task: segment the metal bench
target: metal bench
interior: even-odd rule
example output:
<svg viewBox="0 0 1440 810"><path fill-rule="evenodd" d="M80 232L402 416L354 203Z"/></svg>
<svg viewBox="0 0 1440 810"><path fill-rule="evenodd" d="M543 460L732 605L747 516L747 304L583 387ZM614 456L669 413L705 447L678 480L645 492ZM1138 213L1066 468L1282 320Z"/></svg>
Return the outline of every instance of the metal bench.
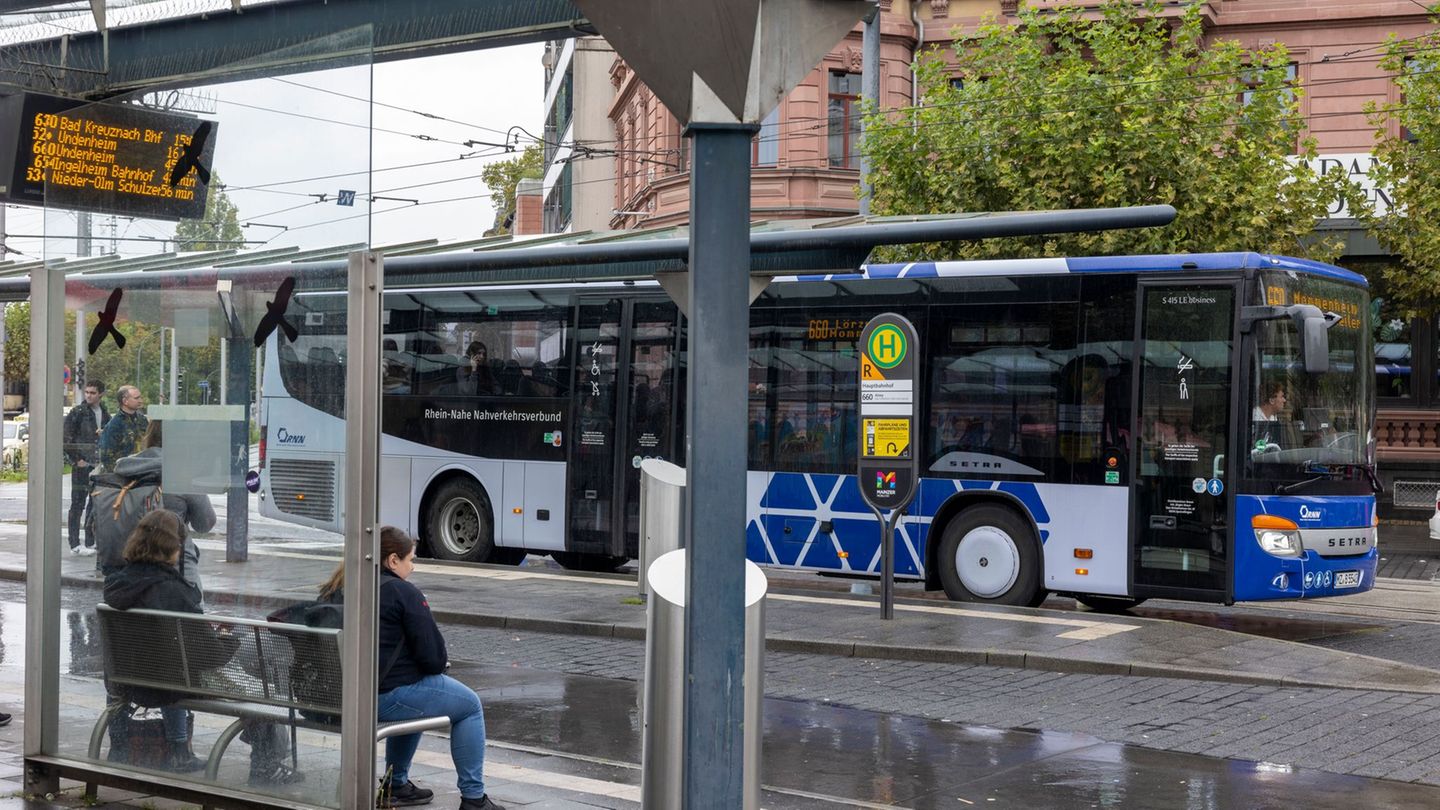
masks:
<svg viewBox="0 0 1440 810"><path fill-rule="evenodd" d="M206 780L215 780L226 749L249 723L264 722L289 726L293 763L297 727L339 734L341 726L329 719L341 714L341 630L199 614L139 609L121 611L102 604L97 607L105 676L112 691L128 692L127 687L171 693L164 705L235 718L213 744L205 770ZM448 728L449 717L440 716L377 725L376 742L388 737ZM123 705L108 705L96 722L89 744L89 757L98 759L109 725Z"/></svg>

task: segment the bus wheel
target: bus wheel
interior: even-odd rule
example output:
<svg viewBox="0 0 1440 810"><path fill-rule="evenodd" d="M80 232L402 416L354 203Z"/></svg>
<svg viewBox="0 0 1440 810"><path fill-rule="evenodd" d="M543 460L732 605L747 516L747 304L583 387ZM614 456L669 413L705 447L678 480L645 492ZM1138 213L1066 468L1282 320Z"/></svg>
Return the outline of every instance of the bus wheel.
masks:
<svg viewBox="0 0 1440 810"><path fill-rule="evenodd" d="M1044 600L1046 593L1042 586L1040 552L1030 525L1012 510L998 505L985 504L966 509L945 527L937 559L941 582L949 598L958 601L1012 605L1036 606Z"/></svg>
<svg viewBox="0 0 1440 810"><path fill-rule="evenodd" d="M629 557L602 554L571 552L551 552L552 558L563 567L569 570L589 572L616 572L629 561Z"/></svg>
<svg viewBox="0 0 1440 810"><path fill-rule="evenodd" d="M487 562L495 549L493 542L493 527L487 500L478 485L465 478L455 478L443 484L430 500L426 523L430 550L437 559L470 562Z"/></svg>
<svg viewBox="0 0 1440 810"><path fill-rule="evenodd" d="M1120 613L1138 606L1146 601L1144 598L1135 598L1092 595L1076 595L1075 598L1077 602L1096 612L1105 613Z"/></svg>

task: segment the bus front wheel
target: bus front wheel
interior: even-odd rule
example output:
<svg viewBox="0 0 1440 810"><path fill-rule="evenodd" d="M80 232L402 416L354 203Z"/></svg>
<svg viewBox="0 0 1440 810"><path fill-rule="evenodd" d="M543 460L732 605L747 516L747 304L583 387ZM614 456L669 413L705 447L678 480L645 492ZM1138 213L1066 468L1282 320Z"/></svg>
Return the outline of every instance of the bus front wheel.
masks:
<svg viewBox="0 0 1440 810"><path fill-rule="evenodd" d="M493 525L488 501L478 485L465 478L454 478L442 485L429 502L426 525L430 551L438 559L467 562L487 562L495 551Z"/></svg>
<svg viewBox="0 0 1440 810"><path fill-rule="evenodd" d="M1009 605L1036 606L1045 600L1046 593L1042 585L1042 563L1039 548L1030 525L1011 509L999 505L985 504L965 509L944 528L937 559L941 582L950 600Z"/></svg>

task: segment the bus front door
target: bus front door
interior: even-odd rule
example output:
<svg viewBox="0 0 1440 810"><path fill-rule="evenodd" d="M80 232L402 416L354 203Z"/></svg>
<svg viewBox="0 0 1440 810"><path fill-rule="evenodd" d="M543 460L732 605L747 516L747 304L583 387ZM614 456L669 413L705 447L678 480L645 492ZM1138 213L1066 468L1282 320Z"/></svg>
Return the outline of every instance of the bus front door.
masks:
<svg viewBox="0 0 1440 810"><path fill-rule="evenodd" d="M1141 283L1139 299L1139 401L1136 413L1137 467L1133 479L1134 529L1133 580L1135 597L1170 596L1203 601L1226 601L1231 557L1229 542L1233 499L1226 473L1230 424L1237 287L1233 282Z"/></svg>
<svg viewBox="0 0 1440 810"><path fill-rule="evenodd" d="M606 558L638 557L639 463L650 456L673 461L675 454L677 339L676 307L666 300L583 299L578 306L574 351L574 388L575 420L569 447L567 551L591 556L591 567L601 567Z"/></svg>

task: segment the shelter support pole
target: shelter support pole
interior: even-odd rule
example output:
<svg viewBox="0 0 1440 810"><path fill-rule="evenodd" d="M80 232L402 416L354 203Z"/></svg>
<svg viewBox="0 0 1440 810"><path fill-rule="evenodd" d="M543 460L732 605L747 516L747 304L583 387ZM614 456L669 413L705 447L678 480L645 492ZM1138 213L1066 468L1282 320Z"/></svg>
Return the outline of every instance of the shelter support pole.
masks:
<svg viewBox="0 0 1440 810"><path fill-rule="evenodd" d="M238 406L242 411L242 418L231 423L230 445L232 454L227 494L225 558L227 562L243 562L248 560L249 493L245 485L249 464L251 381L249 362L251 355L248 336L242 334L238 337L232 335L221 339L222 347L232 347L222 367L222 375L226 382L222 390L222 404Z"/></svg>
<svg viewBox="0 0 1440 810"><path fill-rule="evenodd" d="M739 808L743 806L743 765L745 586L746 407L748 363L750 153L755 125L691 123L685 134L692 140L691 227L689 258L689 352L685 516L688 550L684 716L684 808Z"/></svg>
<svg viewBox="0 0 1440 810"><path fill-rule="evenodd" d="M61 516L63 400L66 389L62 381L64 358L65 280L63 272L52 266L31 273L30 443L31 451L27 496L26 647L24 753L26 757L53 754L58 748L59 712ZM24 781L27 791L43 794L58 791L58 776L26 762Z"/></svg>
<svg viewBox="0 0 1440 810"><path fill-rule="evenodd" d="M342 683L341 808L364 808L375 806L375 733L378 677L376 659L378 578L379 574L378 475L380 460L381 295L383 288L382 256L371 251L350 254L348 283L346 399L345 516L345 589L342 649Z"/></svg>

